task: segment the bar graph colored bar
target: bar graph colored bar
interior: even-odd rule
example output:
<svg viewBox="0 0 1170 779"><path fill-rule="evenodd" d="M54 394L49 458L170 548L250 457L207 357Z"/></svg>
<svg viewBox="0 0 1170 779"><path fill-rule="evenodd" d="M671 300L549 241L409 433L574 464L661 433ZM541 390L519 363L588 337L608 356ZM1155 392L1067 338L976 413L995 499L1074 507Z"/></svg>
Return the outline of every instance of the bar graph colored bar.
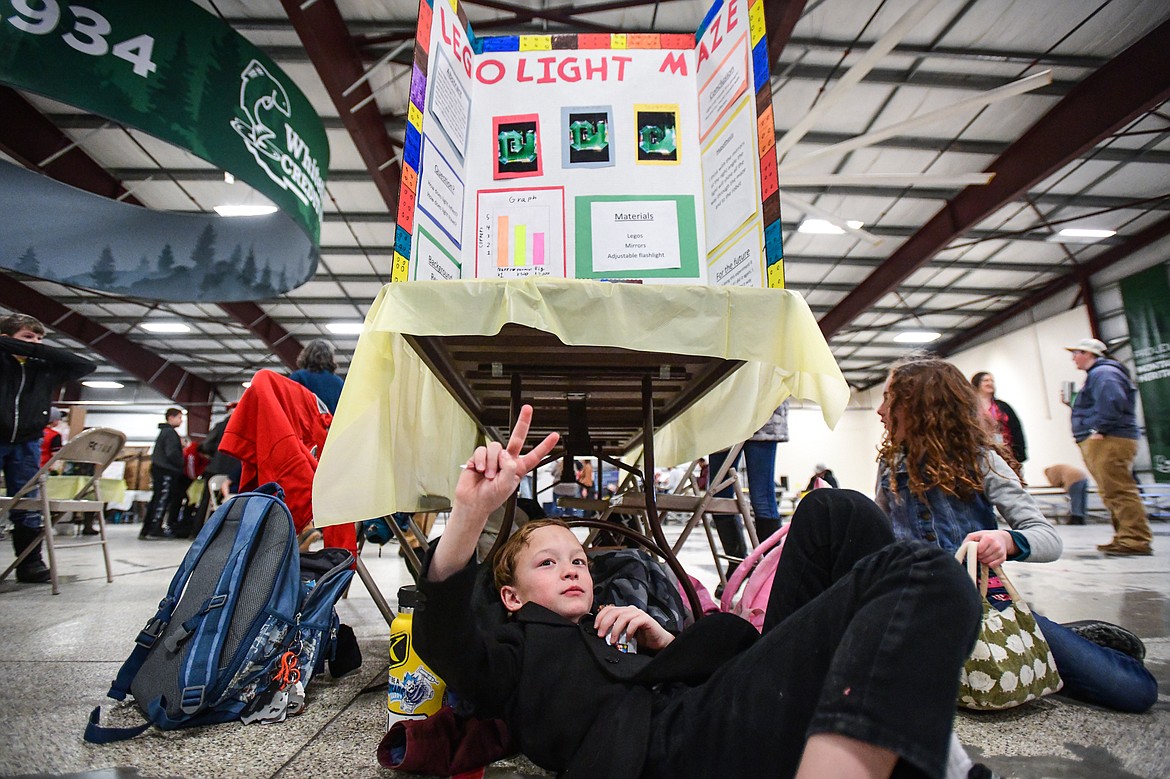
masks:
<svg viewBox="0 0 1170 779"><path fill-rule="evenodd" d="M533 264L537 266L543 266L545 261L545 232L533 232Z"/></svg>
<svg viewBox="0 0 1170 779"><path fill-rule="evenodd" d="M498 245L497 262L497 267L508 267L508 261L509 221L509 216L503 215L498 217L497 230L497 241Z"/></svg>
<svg viewBox="0 0 1170 779"><path fill-rule="evenodd" d="M522 224L516 224L513 228L514 233L513 240L513 264L517 267L523 267L526 261L527 225Z"/></svg>

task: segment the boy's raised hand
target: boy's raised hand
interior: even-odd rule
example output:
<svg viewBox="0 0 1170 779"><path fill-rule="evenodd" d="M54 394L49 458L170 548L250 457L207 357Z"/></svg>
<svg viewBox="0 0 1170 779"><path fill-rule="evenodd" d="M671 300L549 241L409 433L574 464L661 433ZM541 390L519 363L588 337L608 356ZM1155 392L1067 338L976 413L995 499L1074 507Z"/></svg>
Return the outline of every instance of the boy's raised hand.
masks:
<svg viewBox="0 0 1170 779"><path fill-rule="evenodd" d="M531 424L532 406L523 405L506 447L494 442L477 448L464 466L456 487L453 505L442 540L436 548L427 575L428 580L442 581L467 564L475 552L476 543L491 513L505 502L515 490L524 476L539 464L559 440L558 434L552 433L526 454L520 454Z"/></svg>
<svg viewBox="0 0 1170 779"><path fill-rule="evenodd" d="M521 452L531 424L532 410L531 405L523 405L505 448L496 441L477 448L468 460L456 486L455 501L466 509L489 514L505 502L518 486L522 478L535 467L553 448L559 439L558 433L552 433L526 454Z"/></svg>

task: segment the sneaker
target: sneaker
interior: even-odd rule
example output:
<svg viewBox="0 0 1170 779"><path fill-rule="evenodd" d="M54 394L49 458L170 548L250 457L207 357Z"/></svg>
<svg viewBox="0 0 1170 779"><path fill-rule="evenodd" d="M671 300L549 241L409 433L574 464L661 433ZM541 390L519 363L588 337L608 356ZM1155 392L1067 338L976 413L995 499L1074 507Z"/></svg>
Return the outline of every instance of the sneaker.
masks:
<svg viewBox="0 0 1170 779"><path fill-rule="evenodd" d="M1111 557L1134 556L1148 556L1152 555L1152 549L1150 546L1142 547L1129 547L1116 544L1102 550L1106 556Z"/></svg>
<svg viewBox="0 0 1170 779"><path fill-rule="evenodd" d="M1003 777L984 764L978 763L974 763L968 773L968 779L1003 779Z"/></svg>
<svg viewBox="0 0 1170 779"><path fill-rule="evenodd" d="M1130 631L1120 626L1100 620L1086 620L1063 624L1064 626L1079 636L1095 644L1119 651L1142 662L1146 654L1146 647L1139 637Z"/></svg>

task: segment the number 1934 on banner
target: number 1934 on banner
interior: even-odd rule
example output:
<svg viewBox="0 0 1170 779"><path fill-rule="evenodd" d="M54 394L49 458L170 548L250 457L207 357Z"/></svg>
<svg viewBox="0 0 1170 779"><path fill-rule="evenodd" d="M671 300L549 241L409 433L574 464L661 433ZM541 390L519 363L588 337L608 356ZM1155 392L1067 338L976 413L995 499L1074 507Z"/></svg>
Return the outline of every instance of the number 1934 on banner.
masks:
<svg viewBox="0 0 1170 779"><path fill-rule="evenodd" d="M131 64L134 74L147 79L157 68L152 59L154 38L146 34L135 35L121 40L106 17L92 9L81 5L72 4L63 9L58 0L8 0L0 5L0 16L2 23L28 34L41 36L58 35L65 44L83 54L100 57L110 54Z"/></svg>

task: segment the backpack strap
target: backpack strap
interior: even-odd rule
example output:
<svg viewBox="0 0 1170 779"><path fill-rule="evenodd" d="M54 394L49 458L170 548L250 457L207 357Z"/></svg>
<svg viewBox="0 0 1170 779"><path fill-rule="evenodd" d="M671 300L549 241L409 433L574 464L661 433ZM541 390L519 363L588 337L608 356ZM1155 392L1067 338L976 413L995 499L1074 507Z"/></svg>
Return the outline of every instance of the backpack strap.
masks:
<svg viewBox="0 0 1170 779"><path fill-rule="evenodd" d="M153 724L148 721L138 726L122 728L108 727L100 725L100 718L101 706L94 708L89 717L83 737L86 742L97 744L107 744L132 738L146 731Z"/></svg>
<svg viewBox="0 0 1170 779"><path fill-rule="evenodd" d="M279 498L253 493L245 496L248 500L241 518L238 531L213 594L205 601L200 610L169 638L167 648L175 651L190 637L191 643L180 670L180 708L187 715L195 714L204 706L207 688L215 680L221 650L240 594L241 584L251 559L253 547L271 507L279 502Z"/></svg>
<svg viewBox="0 0 1170 779"><path fill-rule="evenodd" d="M726 612L731 611L732 603L734 597L747 577L752 573L762 557L782 541L786 536L790 525L785 524L774 533L763 541L741 562L727 582L720 599L720 610Z"/></svg>

